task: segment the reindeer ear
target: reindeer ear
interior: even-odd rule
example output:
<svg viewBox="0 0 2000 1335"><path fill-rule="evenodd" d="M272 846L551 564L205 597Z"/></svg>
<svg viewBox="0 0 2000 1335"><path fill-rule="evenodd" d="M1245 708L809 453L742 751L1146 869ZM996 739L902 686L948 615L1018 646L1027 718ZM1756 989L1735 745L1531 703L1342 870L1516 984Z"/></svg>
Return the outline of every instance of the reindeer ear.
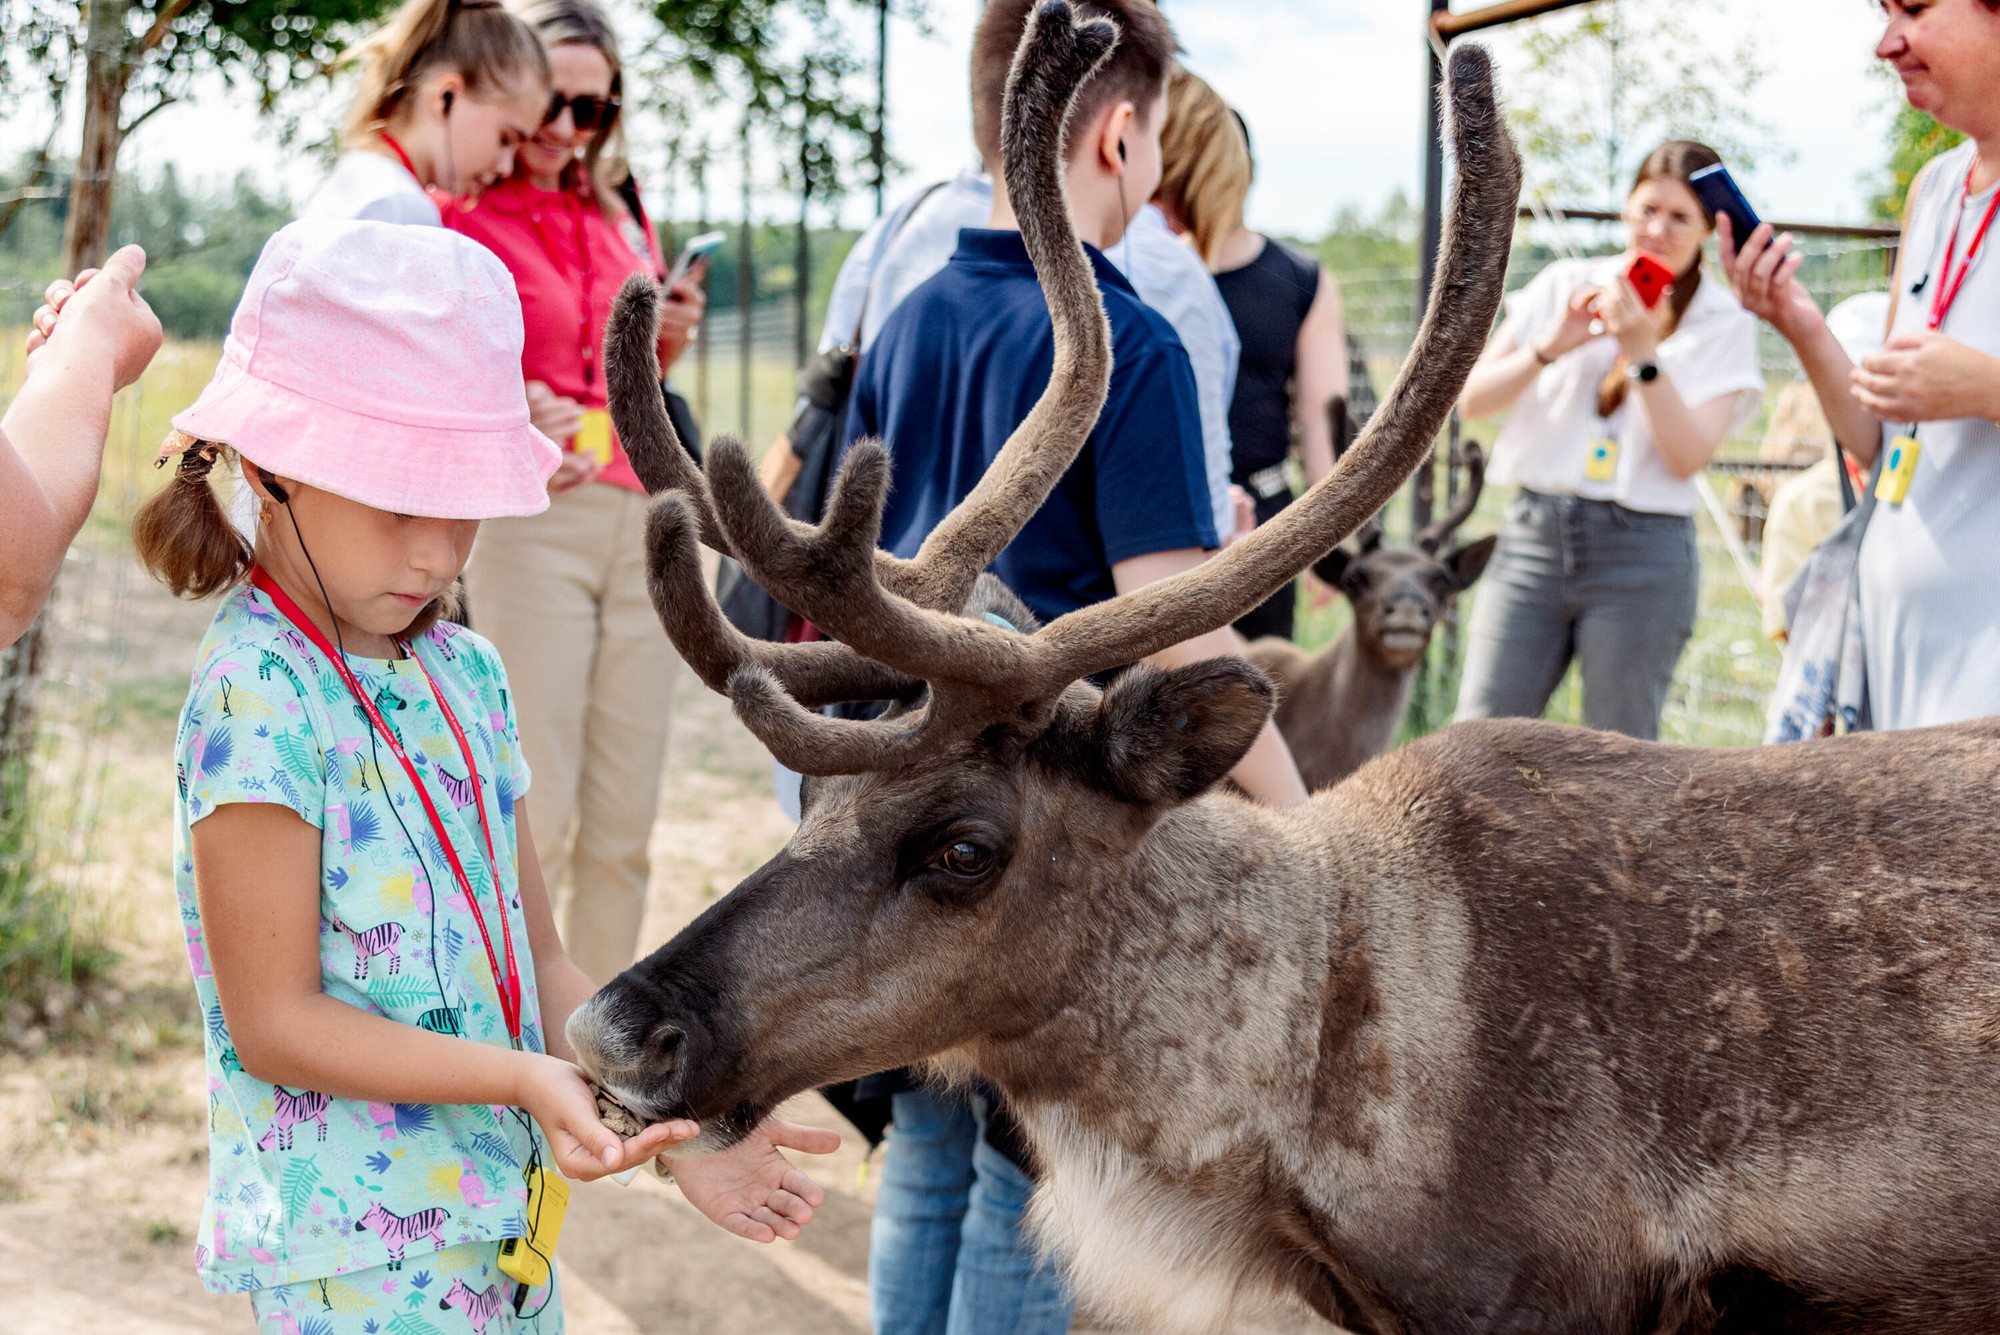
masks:
<svg viewBox="0 0 2000 1335"><path fill-rule="evenodd" d="M1224 777L1248 751L1275 705L1275 690L1261 672L1241 659L1223 658L1164 671L1141 663L1128 669L1105 690L1096 713L1093 747L1100 783L1121 798L1146 804L1177 803L1194 798Z"/></svg>
<svg viewBox="0 0 2000 1335"><path fill-rule="evenodd" d="M1343 581L1353 557L1343 546L1337 546L1325 557L1313 565L1312 569L1315 576L1330 588L1338 589L1343 586Z"/></svg>
<svg viewBox="0 0 2000 1335"><path fill-rule="evenodd" d="M1451 574L1456 590L1463 591L1479 578L1488 564L1497 544L1497 535L1490 535L1455 549L1442 558L1442 563Z"/></svg>

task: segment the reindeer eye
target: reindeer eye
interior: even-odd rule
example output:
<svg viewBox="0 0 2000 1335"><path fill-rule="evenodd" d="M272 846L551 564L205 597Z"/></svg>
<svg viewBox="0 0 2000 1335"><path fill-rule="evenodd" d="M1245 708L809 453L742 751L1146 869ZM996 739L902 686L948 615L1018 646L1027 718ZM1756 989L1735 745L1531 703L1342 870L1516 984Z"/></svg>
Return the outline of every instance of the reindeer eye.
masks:
<svg viewBox="0 0 2000 1335"><path fill-rule="evenodd" d="M989 847L966 840L960 840L944 848L936 859L936 865L942 870L954 876L965 878L979 877L992 869L995 859L994 851Z"/></svg>

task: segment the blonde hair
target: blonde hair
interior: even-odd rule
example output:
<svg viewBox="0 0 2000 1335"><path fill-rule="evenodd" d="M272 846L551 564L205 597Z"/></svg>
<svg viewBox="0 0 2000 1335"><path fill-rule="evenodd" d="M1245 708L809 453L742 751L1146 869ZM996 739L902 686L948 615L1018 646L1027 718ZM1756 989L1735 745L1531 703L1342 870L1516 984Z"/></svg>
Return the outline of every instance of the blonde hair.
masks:
<svg viewBox="0 0 2000 1335"><path fill-rule="evenodd" d="M1246 136L1234 112L1206 81L1176 66L1169 81L1168 106L1162 137L1163 176L1156 197L1167 200L1187 225L1204 260L1212 264L1221 242L1240 225L1254 169Z"/></svg>
<svg viewBox="0 0 2000 1335"><path fill-rule="evenodd" d="M622 62L618 53L616 33L601 10L589 0L508 0L510 11L532 28L547 50L566 43L587 46L599 52L609 64L612 75L610 95L622 99ZM583 178L589 183L601 210L611 216L628 211L617 190L632 175L627 160L622 107L607 124L596 129L586 147L581 165Z"/></svg>
<svg viewBox="0 0 2000 1335"><path fill-rule="evenodd" d="M468 96L481 94L495 84L512 85L526 75L546 85L551 76L545 50L533 30L495 0L407 0L383 26L341 56L339 64L356 63L362 67L362 82L343 134L343 142L352 148L387 128L423 80L438 72L454 72L464 79Z"/></svg>

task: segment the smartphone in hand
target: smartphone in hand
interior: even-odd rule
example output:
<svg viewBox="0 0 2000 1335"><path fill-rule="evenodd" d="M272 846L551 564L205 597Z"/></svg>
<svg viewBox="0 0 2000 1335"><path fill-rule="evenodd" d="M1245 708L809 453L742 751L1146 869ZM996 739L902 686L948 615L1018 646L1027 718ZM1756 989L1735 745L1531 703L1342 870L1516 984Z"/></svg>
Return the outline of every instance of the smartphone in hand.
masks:
<svg viewBox="0 0 2000 1335"><path fill-rule="evenodd" d="M1648 310L1655 307L1676 281L1671 269L1649 255L1641 254L1636 256L1625 275Z"/></svg>
<svg viewBox="0 0 2000 1335"><path fill-rule="evenodd" d="M1759 218L1725 167L1719 163L1691 173L1688 183L1703 204L1712 214L1728 216L1731 221L1734 243L1740 248L1760 224Z"/></svg>
<svg viewBox="0 0 2000 1335"><path fill-rule="evenodd" d="M664 284L669 289L698 262L705 261L717 251L726 241L726 233L719 231L711 231L694 237L684 245L677 256Z"/></svg>

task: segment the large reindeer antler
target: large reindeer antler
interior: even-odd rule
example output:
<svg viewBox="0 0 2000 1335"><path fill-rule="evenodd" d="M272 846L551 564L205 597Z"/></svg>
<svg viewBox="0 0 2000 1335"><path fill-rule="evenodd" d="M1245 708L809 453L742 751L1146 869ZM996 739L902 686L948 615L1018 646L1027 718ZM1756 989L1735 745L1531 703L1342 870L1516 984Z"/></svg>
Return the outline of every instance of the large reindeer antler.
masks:
<svg viewBox="0 0 2000 1335"><path fill-rule="evenodd" d="M1003 549L1074 459L1101 405L1109 367L1103 311L1061 193L1061 110L1109 47L1108 23L1073 24L1067 4L1052 0L1031 18L1009 79L1002 135L1008 187L1051 306L1058 351L1050 389L980 482L909 563L876 552L889 465L881 445L865 441L851 450L818 528L791 522L764 494L740 445L719 441L710 456L707 482L679 455L651 380L650 322L636 329L641 294L628 285L611 348L635 379L613 383L613 410L643 479L676 489L657 500L648 540L654 599L671 636L707 683L730 694L740 716L781 761L808 774L846 773L893 766L999 722L1040 727L1054 699L1074 681L1232 622L1346 537L1386 501L1426 454L1483 344L1499 304L1519 187L1519 163L1496 110L1485 52L1463 47L1450 60L1452 127L1460 165L1435 286L1417 341L1384 405L1334 471L1276 520L1196 570L1065 616L1032 635L958 615L978 573ZM842 643L774 647L746 640L725 624L699 577L696 537L736 556L759 584ZM836 721L811 712L810 706L843 698L915 697L919 682L929 690L920 706L876 722Z"/></svg>
<svg viewBox="0 0 2000 1335"><path fill-rule="evenodd" d="M799 705L909 696L923 683L843 644L775 645L744 637L728 624L704 589L696 543L739 557L758 581L773 590L820 582L834 570L918 607L956 613L980 575L1044 501L1083 446L1102 406L1110 374L1109 326L1091 268L1073 231L1063 193L1064 134L1074 95L1116 43L1116 27L1104 19L1074 25L1067 5L1053 3L1031 17L1010 73L1003 110L1006 185L1020 212L1024 243L1049 296L1054 338L1052 375L1042 398L1001 450L972 494L930 534L914 558L906 561L876 550L880 505L861 533L839 499L872 459L882 466L880 446L859 444L836 485L828 522L816 529L779 515L766 504L747 511L766 548L781 547L791 556L782 575L744 551L718 515L720 497L746 501L752 467L740 443L726 436L713 442L707 480L682 447L658 392L655 346L658 290L641 276L629 279L614 305L606 337L608 405L641 482L657 498L647 531L649 579L653 601L671 638L707 685L726 694L739 669L765 673Z"/></svg>
<svg viewBox="0 0 2000 1335"><path fill-rule="evenodd" d="M1009 75L1003 108L1004 169L1010 198L1019 212L1023 242L1048 295L1053 327L1053 366L1049 384L1034 408L1006 442L971 494L927 537L916 556L908 561L875 552L875 571L885 588L924 607L956 612L978 578L1040 507L1083 447L1105 400L1111 364L1109 327L1094 275L1071 224L1063 188L1065 130L1075 93L1101 64L1116 42L1116 28L1106 19L1074 24L1067 4L1049 3L1031 17ZM607 331L609 405L636 472L650 494L679 490L693 507L702 543L738 557L725 527L717 523L714 494L681 445L660 399L652 352L657 324L657 287L635 276L618 295ZM710 471L736 476L748 459L739 442L724 436L710 450ZM830 535L787 519L786 532L794 543L823 547Z"/></svg>

